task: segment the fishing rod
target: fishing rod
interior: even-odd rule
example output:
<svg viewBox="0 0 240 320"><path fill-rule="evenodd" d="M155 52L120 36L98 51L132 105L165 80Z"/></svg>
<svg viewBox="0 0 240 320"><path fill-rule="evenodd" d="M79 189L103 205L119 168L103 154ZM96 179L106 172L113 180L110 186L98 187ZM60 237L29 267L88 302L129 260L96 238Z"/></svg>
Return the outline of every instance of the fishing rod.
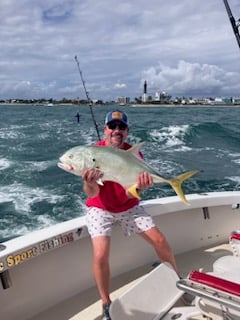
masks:
<svg viewBox="0 0 240 320"><path fill-rule="evenodd" d="M235 35L239 48L240 48L240 36L239 31L240 23L240 19L238 19L237 23L235 19L233 16L229 5L227 0L223 0L223 2L224 2L227 13L232 26L233 31Z"/></svg>
<svg viewBox="0 0 240 320"><path fill-rule="evenodd" d="M95 127L98 137L99 141L101 140L99 132L98 125L95 118L92 106L92 101L89 96L88 91L86 89L85 81L84 81L81 69L80 70L80 65L76 54L75 58L77 65L80 76L82 82L86 97L87 97L87 100L90 110L93 122L94 122Z"/></svg>

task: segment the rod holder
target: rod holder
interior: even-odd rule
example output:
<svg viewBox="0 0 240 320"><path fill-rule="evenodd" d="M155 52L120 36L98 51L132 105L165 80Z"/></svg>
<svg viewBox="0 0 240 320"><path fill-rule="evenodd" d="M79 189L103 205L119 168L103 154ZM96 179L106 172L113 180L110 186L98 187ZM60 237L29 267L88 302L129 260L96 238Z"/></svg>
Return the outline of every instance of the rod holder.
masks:
<svg viewBox="0 0 240 320"><path fill-rule="evenodd" d="M3 289L7 289L11 287L12 285L10 275L9 270L7 270L3 271L1 274L0 272L0 277Z"/></svg>

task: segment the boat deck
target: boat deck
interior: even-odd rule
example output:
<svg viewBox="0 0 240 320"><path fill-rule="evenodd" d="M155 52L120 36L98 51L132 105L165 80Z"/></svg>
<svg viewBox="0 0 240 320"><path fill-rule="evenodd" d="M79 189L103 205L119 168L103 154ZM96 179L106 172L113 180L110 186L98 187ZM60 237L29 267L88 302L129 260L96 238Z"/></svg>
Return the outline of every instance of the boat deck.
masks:
<svg viewBox="0 0 240 320"><path fill-rule="evenodd" d="M63 302L31 319L32 320L101 320L101 304L96 287L90 289L83 294L75 296L68 300ZM212 271L213 262L222 256L233 254L228 244L223 244L218 246L209 248L203 248L180 254L175 256L181 277L185 277L191 270L196 269L196 270L203 269L205 272ZM147 273L152 270L156 262L152 260L152 264L142 267L121 275L111 280L111 286L112 290L111 297L113 301L122 294L139 279Z"/></svg>

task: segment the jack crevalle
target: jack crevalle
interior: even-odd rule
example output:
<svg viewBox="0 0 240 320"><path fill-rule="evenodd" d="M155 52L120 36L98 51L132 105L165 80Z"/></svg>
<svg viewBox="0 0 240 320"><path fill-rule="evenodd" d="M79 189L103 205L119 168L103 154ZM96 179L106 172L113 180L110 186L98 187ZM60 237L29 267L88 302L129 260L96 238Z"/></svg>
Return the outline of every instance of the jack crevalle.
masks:
<svg viewBox="0 0 240 320"><path fill-rule="evenodd" d="M185 204L189 204L182 190L181 183L200 171L196 170L189 171L171 179L166 179L160 176L159 173L139 157L139 150L143 143L140 143L127 150L109 147L93 146L77 146L72 148L62 155L59 160L58 166L66 171L74 174L80 176L82 175L83 170L94 168L99 170L103 173L103 177L99 184L103 184L103 181L114 181L120 184L136 198L140 199L139 193L137 191L137 183L136 185L137 176L142 172L147 172L152 176L154 183L166 183L170 184L177 194Z"/></svg>

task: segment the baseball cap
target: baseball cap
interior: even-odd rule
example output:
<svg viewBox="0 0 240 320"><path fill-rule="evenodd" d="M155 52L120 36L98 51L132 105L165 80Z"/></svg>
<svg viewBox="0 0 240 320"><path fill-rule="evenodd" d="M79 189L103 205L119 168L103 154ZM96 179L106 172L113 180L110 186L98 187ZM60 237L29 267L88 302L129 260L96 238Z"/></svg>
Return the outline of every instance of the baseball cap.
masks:
<svg viewBox="0 0 240 320"><path fill-rule="evenodd" d="M105 124L107 124L112 121L116 120L121 122L128 126L128 118L126 113L119 110L115 110L117 111L114 111L107 113L105 120Z"/></svg>

